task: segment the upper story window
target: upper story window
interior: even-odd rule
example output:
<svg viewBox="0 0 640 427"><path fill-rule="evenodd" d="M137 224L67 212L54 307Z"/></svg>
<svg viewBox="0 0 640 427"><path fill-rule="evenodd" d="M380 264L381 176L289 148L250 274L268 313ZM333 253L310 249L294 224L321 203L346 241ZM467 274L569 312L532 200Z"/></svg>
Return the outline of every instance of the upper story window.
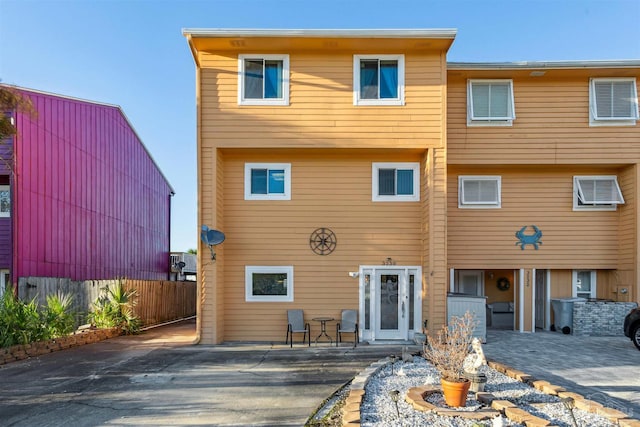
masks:
<svg viewBox="0 0 640 427"><path fill-rule="evenodd" d="M238 103L242 105L289 105L289 55L261 55L239 55Z"/></svg>
<svg viewBox="0 0 640 427"><path fill-rule="evenodd" d="M245 200L291 200L291 163L245 163Z"/></svg>
<svg viewBox="0 0 640 427"><path fill-rule="evenodd" d="M354 55L354 105L404 105L404 55Z"/></svg>
<svg viewBox="0 0 640 427"><path fill-rule="evenodd" d="M467 103L468 108L467 125L496 126L511 126L515 117L515 113L513 89L513 82L509 79L503 79L499 80L468 80Z"/></svg>
<svg viewBox="0 0 640 427"><path fill-rule="evenodd" d="M618 184L616 176L574 176L573 203L573 210L616 210L617 204L624 204L624 200Z"/></svg>
<svg viewBox="0 0 640 427"><path fill-rule="evenodd" d="M0 185L0 217L10 217L11 211L11 203L10 186L6 185Z"/></svg>
<svg viewBox="0 0 640 427"><path fill-rule="evenodd" d="M372 163L372 201L420 201L419 170L419 163L408 162L404 163Z"/></svg>
<svg viewBox="0 0 640 427"><path fill-rule="evenodd" d="M458 208L501 208L501 176L459 176L459 189L458 187L459 201Z"/></svg>
<svg viewBox="0 0 640 427"><path fill-rule="evenodd" d="M591 78L590 83L590 125L635 125L636 121L639 117L637 91L635 78Z"/></svg>

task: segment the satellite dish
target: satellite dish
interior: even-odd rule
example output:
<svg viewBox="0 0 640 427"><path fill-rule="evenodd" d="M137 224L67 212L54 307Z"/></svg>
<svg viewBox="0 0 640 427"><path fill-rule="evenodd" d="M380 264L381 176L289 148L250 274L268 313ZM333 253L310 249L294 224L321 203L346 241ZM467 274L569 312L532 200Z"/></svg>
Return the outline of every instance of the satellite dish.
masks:
<svg viewBox="0 0 640 427"><path fill-rule="evenodd" d="M202 225L201 230L200 237L203 243L208 246L211 252L212 260L216 261L215 260L216 255L213 249L213 246L221 244L225 240L225 236L223 232L215 229L211 229L206 225Z"/></svg>

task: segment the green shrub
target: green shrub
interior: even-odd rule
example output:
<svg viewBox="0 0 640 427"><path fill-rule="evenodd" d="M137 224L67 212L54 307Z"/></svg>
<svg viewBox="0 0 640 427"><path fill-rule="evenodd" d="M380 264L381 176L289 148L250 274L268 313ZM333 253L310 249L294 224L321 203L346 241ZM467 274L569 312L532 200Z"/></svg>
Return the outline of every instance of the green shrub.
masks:
<svg viewBox="0 0 640 427"><path fill-rule="evenodd" d="M74 313L70 310L72 305L73 299L72 295L61 293L47 296L47 305L44 311L44 317L48 338L55 338L69 335L74 329L75 324Z"/></svg>
<svg viewBox="0 0 640 427"><path fill-rule="evenodd" d="M20 344L25 344L60 337L70 334L74 328L74 319L69 310L73 299L69 296L62 294L47 297L47 306L42 308L37 305L35 297L29 302L25 302L14 296L13 292L7 290L0 300L0 347L7 347Z"/></svg>
<svg viewBox="0 0 640 427"><path fill-rule="evenodd" d="M103 288L103 292L92 305L92 310L88 316L89 321L93 325L99 328L120 328L125 334L134 334L140 332L141 323L140 319L134 314L133 309L137 294L135 290L125 290L123 280L120 280L114 285Z"/></svg>
<svg viewBox="0 0 640 427"><path fill-rule="evenodd" d="M24 344L45 339L46 335L46 329L44 325L35 299L27 303L24 302L15 297L12 292L5 292L0 303L0 346L5 347L20 344Z"/></svg>

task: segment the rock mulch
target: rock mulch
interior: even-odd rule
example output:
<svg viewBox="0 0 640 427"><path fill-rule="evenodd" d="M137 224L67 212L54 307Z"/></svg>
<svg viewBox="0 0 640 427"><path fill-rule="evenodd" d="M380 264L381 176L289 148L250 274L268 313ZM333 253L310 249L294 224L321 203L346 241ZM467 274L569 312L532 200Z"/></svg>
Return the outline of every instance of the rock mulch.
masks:
<svg viewBox="0 0 640 427"><path fill-rule="evenodd" d="M462 411L447 407L443 400L436 400L440 390L438 372L425 359L416 356L411 363L393 362L386 358L374 363L355 377L342 410L342 426L362 426L370 427L408 425L465 426L524 426L529 427L548 426L569 427L573 425L570 412L562 403L562 398L571 398L575 403L573 413L579 426L624 427L640 427L640 421L628 417L625 413L609 408L543 380L538 379L499 363L491 362L480 371L488 377L484 393L470 394L466 407ZM392 390L400 391L396 403L392 397Z"/></svg>

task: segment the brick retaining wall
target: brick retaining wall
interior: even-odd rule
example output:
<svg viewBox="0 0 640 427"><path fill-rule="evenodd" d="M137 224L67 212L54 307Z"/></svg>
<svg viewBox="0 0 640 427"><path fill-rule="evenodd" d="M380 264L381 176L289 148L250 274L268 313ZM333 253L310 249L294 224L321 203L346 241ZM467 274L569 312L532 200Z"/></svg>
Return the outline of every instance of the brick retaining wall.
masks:
<svg viewBox="0 0 640 427"><path fill-rule="evenodd" d="M5 348L0 348L0 365L41 355L69 348L97 342L121 335L122 331L118 328L110 329L91 329L80 332L64 337L22 345L17 345Z"/></svg>
<svg viewBox="0 0 640 427"><path fill-rule="evenodd" d="M572 332L574 335L591 336L615 336L624 334L623 329L624 319L631 309L638 305L632 302L610 302L598 301L596 302L577 302L573 303L573 325Z"/></svg>

